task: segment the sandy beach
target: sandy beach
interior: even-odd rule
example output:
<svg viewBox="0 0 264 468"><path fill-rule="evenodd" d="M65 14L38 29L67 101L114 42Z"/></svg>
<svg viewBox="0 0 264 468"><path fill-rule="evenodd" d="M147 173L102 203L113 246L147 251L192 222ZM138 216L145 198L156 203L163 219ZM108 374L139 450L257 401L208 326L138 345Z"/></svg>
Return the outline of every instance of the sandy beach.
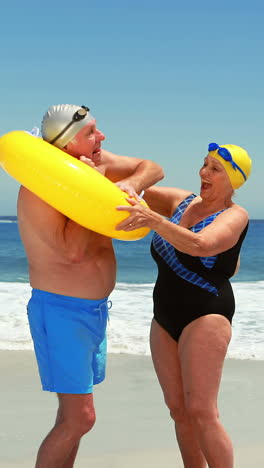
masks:
<svg viewBox="0 0 264 468"><path fill-rule="evenodd" d="M161 467L183 467L175 440L172 420L171 422L149 357L113 354L108 356L107 380L95 388L95 402L97 413L97 422L90 434L84 437L76 464L77 468L121 468L148 467L157 468ZM0 351L1 382L0 397L1 422L0 437L1 443L0 468L33 468L38 446L53 424L57 404L55 395L41 391L34 355L31 351ZM260 468L264 466L264 432L263 427L264 405L264 361L226 360L219 402L221 418L233 441L235 450L235 468Z"/></svg>

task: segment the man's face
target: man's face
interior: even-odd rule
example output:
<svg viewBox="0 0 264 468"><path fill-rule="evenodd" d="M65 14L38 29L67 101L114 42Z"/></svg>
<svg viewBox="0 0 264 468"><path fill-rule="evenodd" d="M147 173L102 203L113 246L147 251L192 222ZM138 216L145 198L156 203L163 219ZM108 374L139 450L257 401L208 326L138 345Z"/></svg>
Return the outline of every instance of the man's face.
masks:
<svg viewBox="0 0 264 468"><path fill-rule="evenodd" d="M105 135L101 131L96 128L96 122L97 121L93 120L79 131L72 141L68 143L65 149L70 155L78 159L82 156L84 156L91 159L94 163L96 165L100 164L101 160L101 142L105 139Z"/></svg>

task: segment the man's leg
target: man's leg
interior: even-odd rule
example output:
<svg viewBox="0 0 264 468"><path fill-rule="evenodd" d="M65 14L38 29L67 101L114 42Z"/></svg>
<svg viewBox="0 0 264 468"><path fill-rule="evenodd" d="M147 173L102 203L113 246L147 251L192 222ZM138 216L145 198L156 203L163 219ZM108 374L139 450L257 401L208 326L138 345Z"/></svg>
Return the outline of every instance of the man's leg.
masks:
<svg viewBox="0 0 264 468"><path fill-rule="evenodd" d="M42 443L39 450L36 463L36 468L72 468L77 454L80 440L83 435L91 430L95 422L95 413L92 394L58 394L59 402L59 407L57 419L54 427Z"/></svg>
<svg viewBox="0 0 264 468"><path fill-rule="evenodd" d="M72 468L77 455L80 443L80 440L76 445L71 452L71 453L66 462L63 464L63 468ZM60 405L57 413L56 424L56 425L60 423L62 420L62 416L60 407Z"/></svg>

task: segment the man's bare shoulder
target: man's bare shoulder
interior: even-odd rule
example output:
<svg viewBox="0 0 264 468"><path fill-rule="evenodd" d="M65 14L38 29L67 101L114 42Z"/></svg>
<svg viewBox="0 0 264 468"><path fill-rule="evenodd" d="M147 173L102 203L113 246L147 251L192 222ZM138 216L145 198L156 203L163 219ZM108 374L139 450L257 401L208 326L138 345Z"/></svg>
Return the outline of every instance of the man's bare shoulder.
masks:
<svg viewBox="0 0 264 468"><path fill-rule="evenodd" d="M19 191L18 198L17 209L18 207L18 214L20 214L20 212L23 208L23 211L28 209L30 212L30 207L39 203L42 204L40 198L31 191L24 186L21 186Z"/></svg>
<svg viewBox="0 0 264 468"><path fill-rule="evenodd" d="M54 223L57 219L61 221L62 216L65 220L66 218L55 209L49 205L32 192L25 187L21 186L19 191L17 204L18 216L19 221L27 219L28 220L33 219L35 224L37 220L39 221L43 219Z"/></svg>
<svg viewBox="0 0 264 468"><path fill-rule="evenodd" d="M105 162L106 161L110 161L115 159L118 158L118 155L104 149L102 149L101 152L102 156L102 160Z"/></svg>
<svg viewBox="0 0 264 468"><path fill-rule="evenodd" d="M31 191L24 186L20 186L20 188L18 196L19 199L26 199L30 200L30 199L34 200L36 199L40 200L40 198Z"/></svg>
<svg viewBox="0 0 264 468"><path fill-rule="evenodd" d="M118 155L102 149L102 164L105 169L105 176L114 182L120 181L120 180L128 177L132 175L136 170L139 165L143 160L135 157Z"/></svg>
<svg viewBox="0 0 264 468"><path fill-rule="evenodd" d="M32 252L39 251L44 258L47 255L52 251L54 255L62 257L64 251L61 247L65 226L67 222L67 218L62 214L49 205L25 187L21 187L19 193L17 210L20 234L28 255L32 256Z"/></svg>
<svg viewBox="0 0 264 468"><path fill-rule="evenodd" d="M30 208L31 207L35 205L39 205L40 210L42 206L43 210L44 209L49 206L44 202L35 194L24 186L21 186L19 191L18 198L18 208L22 207L21 206Z"/></svg>
<svg viewBox="0 0 264 468"><path fill-rule="evenodd" d="M109 170L115 170L116 166L117 168L119 163L118 155L115 154L105 150L101 150L101 160L99 164L97 164L96 169L99 172L109 178L108 174Z"/></svg>
<svg viewBox="0 0 264 468"><path fill-rule="evenodd" d="M105 165L106 169L113 167L123 166L124 164L128 166L135 166L135 164L137 164L142 160L139 158L128 156L119 155L106 150L102 150L102 164Z"/></svg>

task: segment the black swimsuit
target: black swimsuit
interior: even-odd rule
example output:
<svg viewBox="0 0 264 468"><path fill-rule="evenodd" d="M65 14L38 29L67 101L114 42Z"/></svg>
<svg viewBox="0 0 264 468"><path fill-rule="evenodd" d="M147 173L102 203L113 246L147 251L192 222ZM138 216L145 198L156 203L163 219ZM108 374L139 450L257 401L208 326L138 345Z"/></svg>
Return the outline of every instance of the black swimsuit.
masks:
<svg viewBox="0 0 264 468"><path fill-rule="evenodd" d="M248 224L241 235L236 245L226 251L210 257L195 257L181 252L156 233L154 234L151 246L151 253L158 266L158 276L153 293L154 305L154 318L177 342L186 325L199 317L210 314L219 314L225 316L231 323L235 308L235 303L232 289L229 279L235 271L241 246L247 232ZM192 194L187 197L176 209L170 221L178 225L184 212L196 195ZM189 229L194 232L199 232L216 218L223 210L206 218Z"/></svg>

